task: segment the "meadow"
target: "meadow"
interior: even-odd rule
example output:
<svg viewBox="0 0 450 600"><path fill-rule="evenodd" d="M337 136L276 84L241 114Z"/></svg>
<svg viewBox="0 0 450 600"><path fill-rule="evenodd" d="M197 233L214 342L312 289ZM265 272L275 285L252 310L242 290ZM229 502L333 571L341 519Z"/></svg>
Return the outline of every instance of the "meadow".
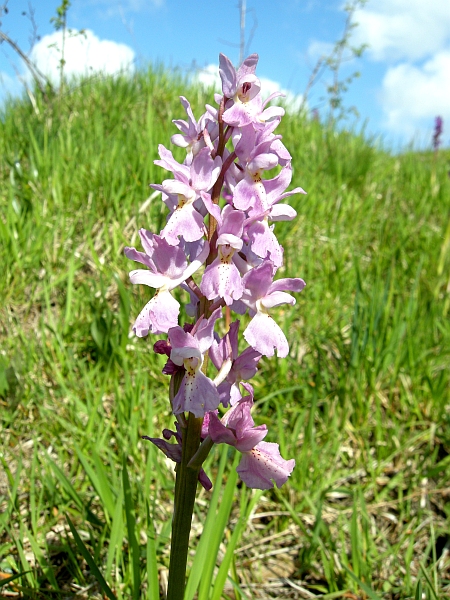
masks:
<svg viewBox="0 0 450 600"><path fill-rule="evenodd" d="M447 151L388 153L358 131L347 131L292 113L280 125L284 143L293 156L294 182L309 193L289 199L299 215L292 223L277 223L276 230L285 251L284 277L302 277L307 283L294 308L278 309L277 320L290 339L290 355L285 360L264 359L255 383L255 419L269 423L269 441L278 441L283 457L296 457L297 466L285 487L264 492L251 492L237 480L233 454L217 446L205 467L215 485L212 492L200 491L192 531L193 550L206 527L192 566L186 599L206 600L259 598L450 599L450 319L450 155ZM168 177L154 162L159 142L167 146L175 128L170 120L185 116L177 96L188 97L198 118L211 95L156 67L128 78L90 79L47 99L37 91L7 104L0 117L0 451L0 595L33 599L104 598L104 592L69 528L68 516L117 599L156 598L167 577L174 480L173 464L140 436L155 435L173 423L167 409L167 377L160 373L165 360L151 351L155 336L139 340L130 333L133 321L152 292L129 283L128 272L136 266L123 256L124 245L138 246L137 229L161 230L167 211L148 185ZM7 585L1 585L13 574L22 574Z"/></svg>

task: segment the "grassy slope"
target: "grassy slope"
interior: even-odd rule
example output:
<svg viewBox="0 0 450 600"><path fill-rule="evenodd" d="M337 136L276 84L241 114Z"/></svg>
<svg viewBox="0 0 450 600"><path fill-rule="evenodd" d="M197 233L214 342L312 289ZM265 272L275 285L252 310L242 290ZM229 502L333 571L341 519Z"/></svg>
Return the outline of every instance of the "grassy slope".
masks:
<svg viewBox="0 0 450 600"><path fill-rule="evenodd" d="M450 343L449 306L450 184L445 156L409 154L395 158L373 148L357 135L337 133L297 117L286 117L279 129L293 157L294 186L301 185L309 194L290 199L299 214L295 222L276 225L285 250L285 276L302 276L308 284L294 309L278 310L277 319L292 340L290 358L265 360L255 384L259 419L270 422L270 440L280 441L283 456L296 456L297 466L288 485L261 497L258 510L267 513L246 528L235 563L249 597L302 597L300 592L277 577L280 573L315 594L345 591L365 594L346 567L384 598L411 598L419 576L429 598L449 594L450 564L439 558L445 541L445 521L449 512L449 371ZM124 525L115 512L123 453L127 457L138 521L146 529L145 501L149 499L158 527L158 558L161 568L167 563L167 540L173 479L170 466L139 438L171 424L166 412L166 379L161 375L162 359L151 352L152 340L128 339L129 326L148 296L142 285L132 288L126 275L132 266L123 256L123 245L135 245L139 226L158 232L166 217L159 198L146 205L150 184L167 176L153 164L159 143L169 146L171 119L183 117L178 95L187 94L198 117L205 101L200 92L155 72L137 75L131 83L122 79L86 83L69 95L46 104L38 97L8 107L0 123L0 262L4 274L0 281L0 419L4 473L0 472L3 518L0 522L0 572L15 565L31 572L21 580L30 597L48 597L53 586L72 591L91 582L64 533L64 511L72 515L120 596L129 594L131 574ZM197 520L203 520L201 502Z"/></svg>

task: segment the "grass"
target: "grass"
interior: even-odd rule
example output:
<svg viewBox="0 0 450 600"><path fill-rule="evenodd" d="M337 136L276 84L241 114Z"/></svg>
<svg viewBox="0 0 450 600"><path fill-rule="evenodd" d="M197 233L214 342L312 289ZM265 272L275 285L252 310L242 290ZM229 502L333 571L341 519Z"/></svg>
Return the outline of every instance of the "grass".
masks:
<svg viewBox="0 0 450 600"><path fill-rule="evenodd" d="M287 360L265 359L255 381L255 421L270 423L269 441L279 441L283 457L295 457L298 463L286 487L257 495L236 482L231 457L219 448L205 468L218 484L212 494L200 492L192 529L194 548L205 523L208 532L198 549L206 562L194 561L188 598L397 598L450 598L449 520L450 514L450 369L449 271L450 265L450 187L448 154L412 153L392 157L356 132L342 132L292 114L279 127L293 158L293 186L301 185L309 194L290 199L299 216L291 223L277 223L277 233L285 249L284 276L301 276L308 282L294 309L278 310L276 319L289 335L291 351ZM1 588L5 597L17 595L30 599L102 598L102 592L71 531L67 516L117 598L153 598L166 580L174 479L172 466L139 436L155 434L172 423L167 411L167 380L161 373L163 359L152 352L152 340L130 337L130 326L148 296L142 286L130 286L127 274L132 267L122 253L124 245L136 245L139 226L159 232L166 216L159 198L150 200L149 182L159 182L167 175L153 164L159 142L169 147L173 119L183 117L178 95L187 95L199 117L207 100L203 92L157 69L126 78L89 80L46 103L38 94L8 103L0 119L0 265L0 405L1 448L0 487L0 585L13 575L23 574Z"/></svg>

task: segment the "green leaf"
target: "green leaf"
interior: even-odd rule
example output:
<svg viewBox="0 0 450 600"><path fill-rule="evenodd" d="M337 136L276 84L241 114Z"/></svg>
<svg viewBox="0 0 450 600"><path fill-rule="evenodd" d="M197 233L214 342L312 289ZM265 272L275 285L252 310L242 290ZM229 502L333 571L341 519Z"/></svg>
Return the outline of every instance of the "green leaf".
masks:
<svg viewBox="0 0 450 600"><path fill-rule="evenodd" d="M187 583L186 587L184 600L193 600L195 594L203 574L203 569L209 549L208 541L210 533L215 527L216 511L220 497L221 486L220 485L228 458L228 447L224 445L221 452L221 457L215 483L213 489L212 495L209 503L209 507L205 523L201 537L196 550L194 559Z"/></svg>
<svg viewBox="0 0 450 600"><path fill-rule="evenodd" d="M227 545L226 553L221 563L216 577L214 583L212 594L210 600L220 600L223 596L223 591L230 567L233 559L236 546L240 539L243 529L247 523L250 516L263 492L259 491L254 492L250 502L248 502L249 490L244 489L241 493L241 498L240 511L241 515L235 527L230 540Z"/></svg>

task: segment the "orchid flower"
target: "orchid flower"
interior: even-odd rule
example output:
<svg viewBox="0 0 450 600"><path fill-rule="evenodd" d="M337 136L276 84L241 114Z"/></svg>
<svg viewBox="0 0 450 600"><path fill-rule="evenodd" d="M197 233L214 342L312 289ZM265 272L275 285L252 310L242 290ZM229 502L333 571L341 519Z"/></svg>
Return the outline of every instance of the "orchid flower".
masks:
<svg viewBox="0 0 450 600"><path fill-rule="evenodd" d="M284 484L295 466L295 459L285 460L281 457L278 444L263 442L267 434L267 429L265 425L255 426L250 413L253 403L253 389L251 385L243 384L249 394L232 407L221 421L215 413L210 415L209 428L209 434L214 443L226 443L234 447L243 454L237 470L242 480L250 487L256 487L263 490L273 488L273 480L278 487Z"/></svg>
<svg viewBox="0 0 450 600"><path fill-rule="evenodd" d="M173 401L173 414L189 411L197 417L203 417L206 412L213 411L219 406L220 398L217 389L212 380L203 373L201 369L206 351L211 347L214 338L213 333L215 321L221 316L221 312L218 308L208 320L202 319L192 331L192 333L188 333L178 326L170 329L168 337L171 347L170 359L174 364L185 368L185 374L178 391Z"/></svg>
<svg viewBox="0 0 450 600"><path fill-rule="evenodd" d="M273 356L275 348L279 357L286 357L289 351L289 345L285 335L281 329L269 314L269 309L282 304L294 305L296 301L287 291L300 292L305 286L305 282L301 279L281 279L273 282L275 270L274 263L267 258L262 264L248 272L243 279L245 290L241 300L245 304L250 308L250 312L254 315L251 321L243 333L244 339L256 350L266 356Z"/></svg>
<svg viewBox="0 0 450 600"><path fill-rule="evenodd" d="M138 337L145 337L149 332L156 333L167 333L169 329L177 324L180 310L180 305L170 292L195 273L207 258L209 251L209 243L205 242L202 250L195 260L188 264L183 250L179 247L169 245L164 239L141 228L139 233L145 253L138 251L134 248L126 247L125 254L130 259L144 264L149 270L138 269L130 272L130 279L133 284L142 284L155 288L157 292L140 313L132 329Z"/></svg>

